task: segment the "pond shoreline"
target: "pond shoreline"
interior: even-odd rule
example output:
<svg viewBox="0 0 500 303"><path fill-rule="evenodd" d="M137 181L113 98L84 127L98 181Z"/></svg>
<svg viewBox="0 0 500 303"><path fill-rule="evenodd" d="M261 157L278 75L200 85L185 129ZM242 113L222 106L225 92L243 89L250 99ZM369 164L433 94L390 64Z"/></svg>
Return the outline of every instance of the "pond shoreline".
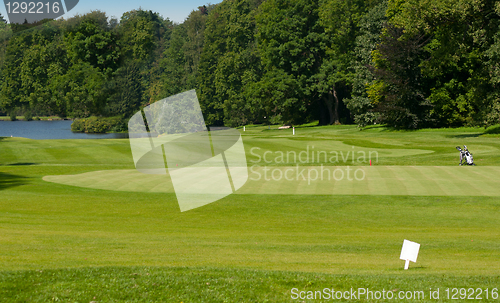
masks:
<svg viewBox="0 0 500 303"><path fill-rule="evenodd" d="M103 133L105 134L72 132L71 128L72 120L38 120L26 121L22 120L14 121L10 121L0 120L0 137L20 137L38 140L51 139L123 139L128 138L128 133Z"/></svg>
<svg viewBox="0 0 500 303"><path fill-rule="evenodd" d="M0 116L0 122L3 121L12 122L21 121L27 121L25 122L34 121L56 121L69 120L71 121L75 119L56 117L58 116L39 117L34 117L30 120L25 120L24 117L25 116L17 116L15 121L11 121L9 116Z"/></svg>

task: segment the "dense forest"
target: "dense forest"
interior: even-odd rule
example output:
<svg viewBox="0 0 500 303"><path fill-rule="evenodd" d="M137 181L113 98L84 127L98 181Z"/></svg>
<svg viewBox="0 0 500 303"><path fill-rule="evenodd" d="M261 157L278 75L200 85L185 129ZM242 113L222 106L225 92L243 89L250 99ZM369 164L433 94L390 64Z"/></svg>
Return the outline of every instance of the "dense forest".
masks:
<svg viewBox="0 0 500 303"><path fill-rule="evenodd" d="M451 127L467 125L482 126L500 123L500 2L490 0L225 0L219 4L200 7L193 11L182 24L176 24L152 11L136 10L125 13L119 20L108 18L104 12L95 11L82 16L52 21L21 31L14 31L0 16L0 110L5 114L16 112L31 115L56 115L73 118L95 116L128 118L140 108L163 98L188 90L196 88L207 124L234 126L256 123L295 125L316 120L321 124L356 123L361 126L380 123L396 128Z"/></svg>

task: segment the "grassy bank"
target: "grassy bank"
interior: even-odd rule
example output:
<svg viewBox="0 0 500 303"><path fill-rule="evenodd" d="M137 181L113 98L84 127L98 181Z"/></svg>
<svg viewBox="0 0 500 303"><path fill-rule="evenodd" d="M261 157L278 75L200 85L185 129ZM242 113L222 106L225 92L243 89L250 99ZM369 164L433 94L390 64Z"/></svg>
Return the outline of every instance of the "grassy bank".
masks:
<svg viewBox="0 0 500 303"><path fill-rule="evenodd" d="M482 298L481 302L498 302L491 298L495 296L499 281L498 276L454 276L411 274L413 275L342 275L315 273L252 270L248 269L234 269L179 267L106 267L102 268L89 268L4 272L0 278L0 295L13 301L46 302L50 301L71 302L256 302L313 302L330 301L331 291L338 296L340 291L354 297L350 301L367 302L371 301L386 302L392 301L407 302L430 302L459 301L468 295L457 294L452 288L461 287L472 288L475 293L473 297L477 299ZM397 298L392 300L373 300L378 292L385 292L385 296ZM439 299L430 300L431 290L434 298L439 287ZM316 300L307 300L307 295L316 296ZM292 300L301 296L306 299ZM459 300L450 300L454 296ZM478 289L483 289L480 295Z"/></svg>
<svg viewBox="0 0 500 303"><path fill-rule="evenodd" d="M55 120L62 120L64 119L58 116L44 116L42 117L32 117L33 120L35 120L50 121ZM0 116L0 121L11 121L11 118L8 116ZM21 120L19 121L25 120L25 117L23 116L16 116L16 120Z"/></svg>

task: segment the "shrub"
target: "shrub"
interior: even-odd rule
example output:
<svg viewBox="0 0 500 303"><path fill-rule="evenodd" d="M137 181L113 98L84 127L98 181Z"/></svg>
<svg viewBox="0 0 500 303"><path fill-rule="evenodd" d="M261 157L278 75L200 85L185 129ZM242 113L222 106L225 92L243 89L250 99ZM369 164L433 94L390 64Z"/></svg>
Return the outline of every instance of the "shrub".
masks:
<svg viewBox="0 0 500 303"><path fill-rule="evenodd" d="M125 121L121 116L113 116L115 117L111 117L105 118L106 120L110 125L110 131L115 132L122 132L127 131L128 127L126 119Z"/></svg>
<svg viewBox="0 0 500 303"><path fill-rule="evenodd" d="M71 130L74 132L85 132L85 119L76 119L72 122L71 126Z"/></svg>
<svg viewBox="0 0 500 303"><path fill-rule="evenodd" d="M97 133L105 133L109 131L118 132L127 131L127 126L126 122L120 116L114 117L97 117L93 116L88 118L79 118L74 120L71 126L71 130L74 132Z"/></svg>
<svg viewBox="0 0 500 303"><path fill-rule="evenodd" d="M283 124L283 122L282 115L280 114L276 114L278 115L271 116L269 120L269 123L272 125Z"/></svg>
<svg viewBox="0 0 500 303"><path fill-rule="evenodd" d="M87 133L106 133L110 128L110 124L103 118L95 117L91 117L86 119L85 124L85 129Z"/></svg>
<svg viewBox="0 0 500 303"><path fill-rule="evenodd" d="M9 115L10 116L10 120L12 121L16 121L17 119L16 113L15 111L11 111Z"/></svg>
<svg viewBox="0 0 500 303"><path fill-rule="evenodd" d="M24 116L24 120L27 121L32 121L33 119L33 118L32 114L30 110L26 110L28 111L25 111Z"/></svg>

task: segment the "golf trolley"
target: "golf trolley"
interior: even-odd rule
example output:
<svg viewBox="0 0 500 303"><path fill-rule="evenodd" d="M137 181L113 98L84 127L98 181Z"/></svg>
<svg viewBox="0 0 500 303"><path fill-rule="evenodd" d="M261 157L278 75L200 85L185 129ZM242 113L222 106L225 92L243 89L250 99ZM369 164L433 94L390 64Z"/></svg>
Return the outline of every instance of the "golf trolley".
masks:
<svg viewBox="0 0 500 303"><path fill-rule="evenodd" d="M464 149L461 149L459 145L455 148L460 152L460 161L459 165L461 166L463 161L468 165L475 165L473 161L473 156L468 150L466 145L464 145Z"/></svg>

